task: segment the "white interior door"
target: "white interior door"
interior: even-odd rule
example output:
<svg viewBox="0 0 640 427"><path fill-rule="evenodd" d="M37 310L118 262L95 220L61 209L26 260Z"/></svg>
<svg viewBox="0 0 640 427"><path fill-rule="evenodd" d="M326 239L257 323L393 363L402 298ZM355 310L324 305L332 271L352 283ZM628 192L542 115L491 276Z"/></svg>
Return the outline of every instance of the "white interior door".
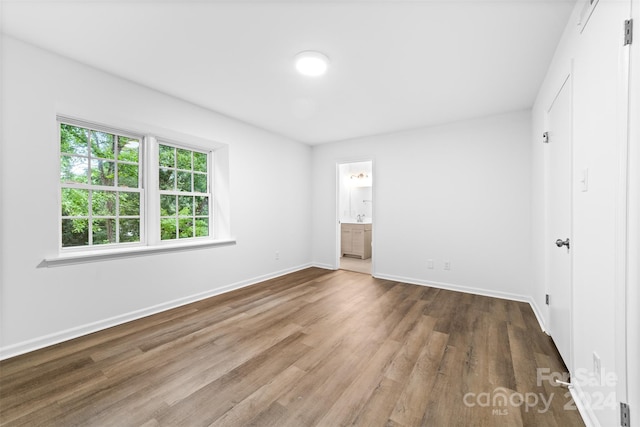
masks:
<svg viewBox="0 0 640 427"><path fill-rule="evenodd" d="M572 286L571 227L572 192L571 185L571 158L572 124L571 93L571 78L567 77L548 112L548 212L547 250L549 255L549 331L568 369L572 370L571 321Z"/></svg>

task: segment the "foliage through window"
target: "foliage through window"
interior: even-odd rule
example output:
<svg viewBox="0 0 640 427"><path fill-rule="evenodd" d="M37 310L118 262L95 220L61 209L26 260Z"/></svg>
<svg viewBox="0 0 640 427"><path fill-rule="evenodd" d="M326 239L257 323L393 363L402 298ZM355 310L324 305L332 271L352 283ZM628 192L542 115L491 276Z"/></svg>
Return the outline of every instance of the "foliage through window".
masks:
<svg viewBox="0 0 640 427"><path fill-rule="evenodd" d="M143 228L143 216L141 212L142 188L141 181L141 137L97 130L61 122L59 130L60 134L61 226L61 247L77 247L140 242Z"/></svg>
<svg viewBox="0 0 640 427"><path fill-rule="evenodd" d="M207 153L159 143L159 156L158 173L160 200L160 240L168 240L201 237L209 236L210 225L209 220L210 198L209 179L209 157Z"/></svg>

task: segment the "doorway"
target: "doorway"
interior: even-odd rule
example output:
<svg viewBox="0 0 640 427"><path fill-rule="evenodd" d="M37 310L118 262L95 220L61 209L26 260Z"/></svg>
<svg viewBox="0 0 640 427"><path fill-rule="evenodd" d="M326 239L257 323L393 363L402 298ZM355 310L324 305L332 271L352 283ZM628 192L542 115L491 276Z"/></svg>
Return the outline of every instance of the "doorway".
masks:
<svg viewBox="0 0 640 427"><path fill-rule="evenodd" d="M338 180L337 209L338 226L337 235L337 248L338 268L368 274L372 274L372 248L373 222L373 168L372 161L360 161L362 162L342 163L337 165Z"/></svg>

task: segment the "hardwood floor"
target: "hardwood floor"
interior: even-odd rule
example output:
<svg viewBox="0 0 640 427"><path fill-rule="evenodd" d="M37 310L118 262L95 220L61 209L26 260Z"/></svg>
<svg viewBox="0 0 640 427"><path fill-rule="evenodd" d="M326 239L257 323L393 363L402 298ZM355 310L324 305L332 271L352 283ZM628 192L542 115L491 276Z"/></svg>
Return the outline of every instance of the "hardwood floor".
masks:
<svg viewBox="0 0 640 427"><path fill-rule="evenodd" d="M364 274L312 268L135 321L64 343L0 362L0 421L1 425L92 426L344 426L584 426L577 410L566 410L566 389L538 381L537 368L548 368L551 373L565 371L554 346L541 330L528 304L376 279Z"/></svg>

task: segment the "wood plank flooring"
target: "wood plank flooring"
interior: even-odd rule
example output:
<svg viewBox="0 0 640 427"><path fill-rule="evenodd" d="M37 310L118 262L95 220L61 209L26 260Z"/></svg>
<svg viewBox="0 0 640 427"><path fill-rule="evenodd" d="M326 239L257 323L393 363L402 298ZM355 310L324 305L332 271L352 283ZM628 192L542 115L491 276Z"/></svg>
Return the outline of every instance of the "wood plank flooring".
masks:
<svg viewBox="0 0 640 427"><path fill-rule="evenodd" d="M364 274L311 268L0 362L0 425L7 426L345 426L584 426L577 411L563 408L569 402L565 389L537 380L537 368L546 368L553 372L565 372L552 341L542 332L528 304L376 279Z"/></svg>

